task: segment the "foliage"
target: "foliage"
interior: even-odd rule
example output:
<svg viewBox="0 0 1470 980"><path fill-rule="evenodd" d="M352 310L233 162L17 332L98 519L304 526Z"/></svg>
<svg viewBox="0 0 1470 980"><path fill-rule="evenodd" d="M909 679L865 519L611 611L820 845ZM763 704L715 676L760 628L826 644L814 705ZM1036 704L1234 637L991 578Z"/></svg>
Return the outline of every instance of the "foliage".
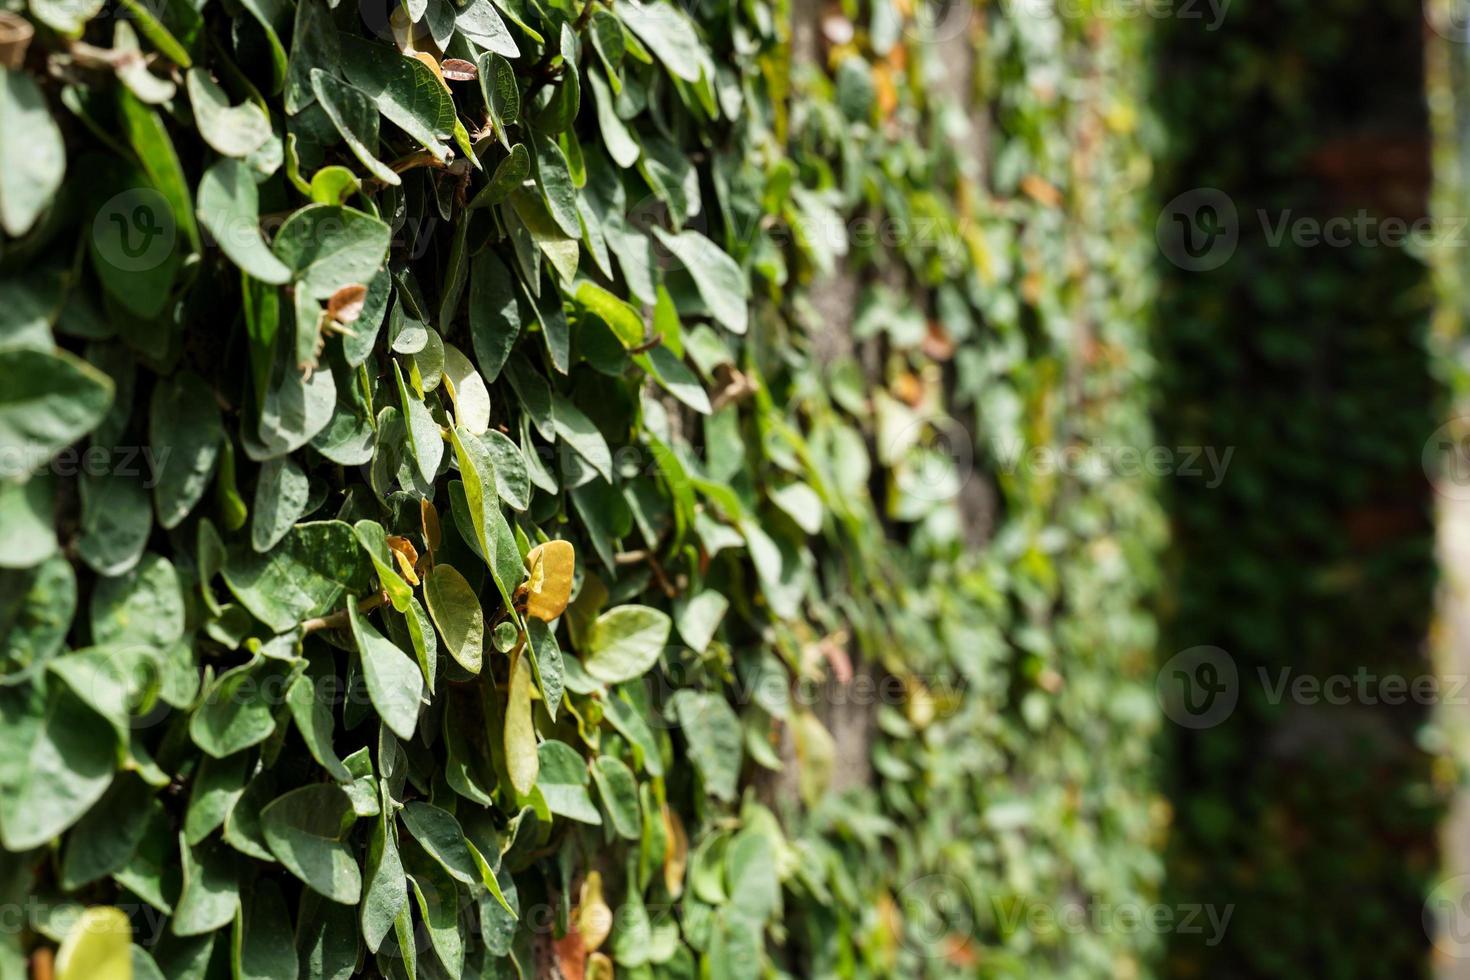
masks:
<svg viewBox="0 0 1470 980"><path fill-rule="evenodd" d="M1090 976L1140 970L1154 937L1103 927L1064 928L1061 901L1146 904L1155 891L1160 810L1150 784L1152 620L1140 609L1161 527L1145 480L1032 464L1031 450L1149 444L1141 312L1149 296L1134 25L1023 10L878 3L804 14L782 5L410 0L401 7L264 0L101 4L30 0L37 36L20 68L0 73L0 406L4 761L0 773L4 897L42 910L0 946L0 973L59 943L58 962L117 965L115 905L132 920L136 976L612 976Z"/></svg>
<svg viewBox="0 0 1470 980"><path fill-rule="evenodd" d="M1426 355L1428 279L1421 255L1358 234L1343 248L1270 237L1268 228L1283 220L1422 215L1427 189L1426 132L1420 51L1426 24L1418 3L1323 3L1234 5L1215 34L1196 21L1171 23L1158 39L1157 114L1170 143L1160 160L1159 204L1198 187L1218 188L1233 199L1240 236L1232 257L1217 269L1194 272L1161 263L1159 428L1169 442L1234 451L1230 473L1217 487L1172 480L1166 500L1174 526L1165 655L1204 643L1226 650L1238 671L1240 700L1229 718L1213 728L1173 731L1172 796L1181 801L1170 846L1170 901L1235 907L1224 941L1207 949L1200 934L1171 936L1170 975L1418 976L1429 970L1423 905L1437 873L1435 827L1446 788L1422 702L1378 696L1355 704L1269 695L1281 677L1358 678L1422 679L1431 671L1423 647L1434 589L1432 503L1420 455L1437 426L1438 398Z"/></svg>

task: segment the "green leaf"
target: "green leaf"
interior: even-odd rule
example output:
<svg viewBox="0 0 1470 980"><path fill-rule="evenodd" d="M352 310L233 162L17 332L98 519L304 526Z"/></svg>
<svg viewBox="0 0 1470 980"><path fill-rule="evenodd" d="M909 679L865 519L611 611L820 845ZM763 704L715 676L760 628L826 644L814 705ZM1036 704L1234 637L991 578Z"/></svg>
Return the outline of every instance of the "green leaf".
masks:
<svg viewBox="0 0 1470 980"><path fill-rule="evenodd" d="M329 299L341 286L368 283L382 266L387 256L391 235L390 227L376 217L349 208L324 205L312 205L293 212L280 227L273 245L274 254L291 269L298 289L317 300Z"/></svg>
<svg viewBox="0 0 1470 980"><path fill-rule="evenodd" d="M244 159L272 137L270 120L260 106L249 100L232 107L227 95L202 67L187 71L186 85L196 124L204 141L223 156Z"/></svg>
<svg viewBox="0 0 1470 980"><path fill-rule="evenodd" d="M531 488L528 467L520 448L507 436L492 428L482 436L482 440L492 459L498 494L501 500L518 512L527 510L531 502Z"/></svg>
<svg viewBox="0 0 1470 980"><path fill-rule="evenodd" d="M188 50L175 35L174 31L165 26L153 12L139 0L121 0L120 5L128 17L135 22L138 33L148 39L164 57L172 61L180 68L189 69L193 64ZM199 15L190 8L171 5L167 11L177 31L181 33L197 30L201 23Z"/></svg>
<svg viewBox="0 0 1470 980"><path fill-rule="evenodd" d="M407 904L407 883L390 817L387 794L384 789L382 812L371 837L367 862L368 886L362 902L360 918L363 938L369 950L375 954L393 927L394 921Z"/></svg>
<svg viewBox="0 0 1470 980"><path fill-rule="evenodd" d="M613 96L598 72L594 70L586 73L592 92L598 125L607 154L617 166L625 169L637 163L642 152L639 144L615 110Z"/></svg>
<svg viewBox="0 0 1470 980"><path fill-rule="evenodd" d="M259 658L227 671L214 681L190 720L189 733L196 745L215 758L223 758L269 739L276 729L275 711L279 707L278 700L289 682L290 666L279 661L267 658ZM269 691L276 691L275 698L268 696Z"/></svg>
<svg viewBox="0 0 1470 980"><path fill-rule="evenodd" d="M429 612L442 637L451 656L470 673L477 674L481 671L484 640L484 615L476 594L462 574L448 564L438 564L424 582L424 593Z"/></svg>
<svg viewBox="0 0 1470 980"><path fill-rule="evenodd" d="M49 692L36 687L0 691L0 726L7 734L7 760L0 763L0 843L10 852L23 852L44 844L76 822L103 795L112 780L117 758L116 738L108 722L63 685L53 685Z"/></svg>
<svg viewBox="0 0 1470 980"><path fill-rule="evenodd" d="M274 800L261 811L261 825L266 842L277 860L317 893L335 902L352 905L360 901L362 886L361 872L351 848L344 839L356 817L348 794L335 784L315 783L293 790Z"/></svg>
<svg viewBox="0 0 1470 980"><path fill-rule="evenodd" d="M266 843L260 821L261 810L277 795L277 778L271 770L267 769L258 773L247 783L245 791L227 815L222 835L224 841L239 852L262 861L275 863L275 859Z"/></svg>
<svg viewBox="0 0 1470 980"><path fill-rule="evenodd" d="M670 700L669 709L680 725L688 744L689 754L703 780L707 792L719 799L729 802L735 800L742 757L742 737L739 719L724 698L715 694L684 689L676 692Z"/></svg>
<svg viewBox="0 0 1470 980"><path fill-rule="evenodd" d="M80 483L82 507L82 535L77 545L78 554L90 568L102 575L120 575L135 566L141 557L152 527L152 511L147 493L140 479L115 470L98 475L84 473Z"/></svg>
<svg viewBox="0 0 1470 980"><path fill-rule="evenodd" d="M536 784L552 813L586 824L601 825L601 816L588 790L590 778L586 761L571 747L560 741L549 739L539 746L539 777Z"/></svg>
<svg viewBox="0 0 1470 980"><path fill-rule="evenodd" d="M119 114L125 135L154 188L159 192L167 203L177 228L181 230L194 250L200 248L200 237L183 170L167 129L159 113L124 89L118 93Z"/></svg>
<svg viewBox="0 0 1470 980"><path fill-rule="evenodd" d="M225 158L216 162L201 178L197 195L198 219L224 253L248 275L270 284L284 284L291 279L291 270L273 255L261 236L259 228L258 195L254 177L247 165L238 160Z"/></svg>
<svg viewBox="0 0 1470 980"><path fill-rule="evenodd" d="M522 186L530 172L530 158L524 143L516 143L505 157L499 162L488 183L468 204L469 208L485 207L501 203L514 191Z"/></svg>
<svg viewBox="0 0 1470 980"><path fill-rule="evenodd" d="M653 377L658 384L686 406L703 415L711 415L712 409L707 392L696 374L670 350L661 345L636 358L636 362Z"/></svg>
<svg viewBox="0 0 1470 980"><path fill-rule="evenodd" d="M223 824L244 791L252 753L241 752L221 759L206 756L201 760L193 778L183 829L186 843L192 846L200 843Z"/></svg>
<svg viewBox="0 0 1470 980"><path fill-rule="evenodd" d="M90 605L92 639L95 644L139 644L159 651L183 637L185 626L185 607L180 578L174 566L166 559L151 554L145 556L136 567L118 577L102 579L96 583Z"/></svg>
<svg viewBox="0 0 1470 980"><path fill-rule="evenodd" d="M376 157L379 138L379 111L366 94L318 68L312 68L310 74L311 90L353 154L372 176L390 186L398 186L401 182L398 174Z"/></svg>
<svg viewBox="0 0 1470 980"><path fill-rule="evenodd" d="M644 769L652 776L662 776L665 771L658 744L641 709L629 700L627 693L615 693L603 701L604 717L637 751Z"/></svg>
<svg viewBox="0 0 1470 980"><path fill-rule="evenodd" d="M455 346L445 343L443 374L452 390L452 399L456 424L461 425L474 434L483 436L489 428L491 403L488 389L483 379L468 358Z"/></svg>
<svg viewBox="0 0 1470 980"><path fill-rule="evenodd" d="M555 433L563 440L605 480L611 482L613 478L611 452L600 430L573 402L554 392L552 397Z"/></svg>
<svg viewBox="0 0 1470 980"><path fill-rule="evenodd" d="M514 589L524 577L524 567L519 550L503 513L500 509L492 459L483 442L467 430L453 429L451 435L457 461L464 483L464 491L477 543L486 560L506 608L512 608Z"/></svg>
<svg viewBox="0 0 1470 980"><path fill-rule="evenodd" d="M747 304L749 297L747 281L738 264L715 244L699 232L688 230L674 234L655 226L652 233L684 266L692 278L700 296L716 321L734 333L745 334L748 322Z"/></svg>
<svg viewBox="0 0 1470 980"><path fill-rule="evenodd" d="M62 889L73 891L105 876L114 874L127 865L143 837L151 813L158 805L154 789L140 779L124 775L114 780L106 792L81 819L67 836L61 870Z"/></svg>
<svg viewBox="0 0 1470 980"><path fill-rule="evenodd" d="M310 482L304 471L287 455L265 461L259 471L251 518L251 545L256 552L265 553L274 548L304 513L308 505L310 493Z"/></svg>
<svg viewBox="0 0 1470 980"><path fill-rule="evenodd" d="M149 442L160 450L153 492L157 520L164 529L172 529L184 520L203 496L213 475L224 433L218 403L209 387L194 372L184 371L156 383L150 402Z"/></svg>
<svg viewBox="0 0 1470 980"><path fill-rule="evenodd" d="M181 834L178 842L182 860L182 888L169 925L175 936L189 936L205 934L224 927L235 917L239 904L238 861L235 853L218 841L212 841L196 848L187 847Z"/></svg>
<svg viewBox="0 0 1470 980"><path fill-rule="evenodd" d="M394 358L393 367L401 407L406 420L409 442L421 476L426 484L433 482L444 454L444 442L439 425L435 420L423 400L412 396L405 382L398 362Z"/></svg>
<svg viewBox="0 0 1470 980"><path fill-rule="evenodd" d="M427 927L430 944L448 976L457 977L464 975L465 945L460 930L460 887L436 865L426 860L417 849L408 849L404 854L410 882L423 924Z"/></svg>
<svg viewBox="0 0 1470 980"><path fill-rule="evenodd" d="M55 479L43 471L22 482L0 481L0 527L4 532L7 546L0 550L0 568L30 569L56 554L59 544L56 535L54 511L56 502Z"/></svg>
<svg viewBox="0 0 1470 980"><path fill-rule="evenodd" d="M561 290L555 283L544 277L540 292L534 303L534 311L554 370L565 375L570 369L570 331L562 301Z"/></svg>
<svg viewBox="0 0 1470 980"><path fill-rule="evenodd" d="M73 355L59 350L52 352L28 349L0 350L0 376L7 380L0 393L0 479L18 479L46 464L55 453L74 442L99 425L112 405L114 386L110 377Z"/></svg>
<svg viewBox="0 0 1470 980"><path fill-rule="evenodd" d="M452 136L456 117L453 101L434 73L422 61L403 55L394 48L343 35L341 67L350 83L369 97L381 113L440 160L445 159L449 149L446 141Z"/></svg>
<svg viewBox="0 0 1470 980"><path fill-rule="evenodd" d="M298 676L287 691L286 700L293 719L311 756L338 782L349 782L352 777L333 746L334 726L333 697L339 689L331 652L319 649L309 654L307 670Z"/></svg>
<svg viewBox="0 0 1470 980"><path fill-rule="evenodd" d="M527 622L527 633L530 652L537 681L548 714L554 722L564 693L564 660L554 635L543 620L530 617Z"/></svg>
<svg viewBox="0 0 1470 980"><path fill-rule="evenodd" d="M626 47L624 31L621 23L617 17L605 10L598 10L593 13L590 23L590 35L594 49L603 65L612 84L614 93L622 90L621 82L618 72L624 58Z"/></svg>
<svg viewBox="0 0 1470 980"><path fill-rule="evenodd" d="M556 134L568 129L577 116L580 106L580 72L578 66L580 55L580 46L577 33L569 23L563 22L560 26L559 47L561 74L557 84L551 89L535 118L535 127L539 134Z"/></svg>
<svg viewBox="0 0 1470 980"><path fill-rule="evenodd" d="M493 382L499 375L523 327L519 295L510 271L493 252L488 249L479 253L472 261L469 297L469 324L476 361L486 381Z"/></svg>
<svg viewBox="0 0 1470 980"><path fill-rule="evenodd" d="M221 571L229 589L247 610L277 633L287 631L305 619L323 615L340 607L340 600L349 593L365 594L372 585L372 566L362 552L352 528L339 520L296 524L270 553L262 555L238 545L232 548Z"/></svg>
<svg viewBox="0 0 1470 980"><path fill-rule="evenodd" d="M537 183L540 188L548 212L559 229L569 238L576 239L580 237L581 227L576 204L576 190L573 184L566 158L556 141L546 133L537 133L534 138L532 159Z"/></svg>
<svg viewBox="0 0 1470 980"><path fill-rule="evenodd" d="M378 633L365 616L357 611L355 598L349 597L348 609L352 633L360 654L363 674L373 706L383 721L394 734L406 740L413 736L424 691L424 677L416 663L405 653Z"/></svg>
<svg viewBox="0 0 1470 980"><path fill-rule="evenodd" d="M99 14L105 5L104 0L31 0L28 7L35 18L55 31L70 38L79 38L88 23Z"/></svg>
<svg viewBox="0 0 1470 980"><path fill-rule="evenodd" d="M514 68L508 60L493 53L484 53L479 58L477 64L482 95L491 115L491 121L500 143L515 155L508 134L508 128L518 123L520 114L521 96ZM523 144L515 144L521 146L525 164L525 171L522 178L529 173L529 155Z"/></svg>
<svg viewBox="0 0 1470 980"><path fill-rule="evenodd" d="M595 678L609 684L622 683L642 676L657 662L667 643L672 624L667 614L646 606L630 604L616 607L600 615L592 625L583 659L584 670Z"/></svg>
<svg viewBox="0 0 1470 980"><path fill-rule="evenodd" d="M625 348L632 349L642 344L646 338L643 318L633 306L601 286L589 281L583 281L578 284L574 298L578 304L605 322Z"/></svg>
<svg viewBox="0 0 1470 980"><path fill-rule="evenodd" d="M295 20L284 88L284 106L287 113L294 116L310 106L315 97L312 75L313 70L339 71L342 58L338 31L332 17L330 0L298 0L295 6Z"/></svg>
<svg viewBox="0 0 1470 980"><path fill-rule="evenodd" d="M236 953L235 980L297 980L298 969L293 920L276 881L266 878L255 882L242 902L236 921L235 949Z"/></svg>
<svg viewBox="0 0 1470 980"><path fill-rule="evenodd" d="M331 370L316 370L306 377L296 362L295 352L285 344L279 344L267 389L262 400L253 440L248 428L241 430L244 449L252 459L263 460L293 452L310 441L330 423L336 404L336 384ZM303 332L313 349L317 335L312 323ZM303 292L298 295L298 302L307 294Z"/></svg>
<svg viewBox="0 0 1470 980"><path fill-rule="evenodd" d="M628 840L639 840L642 834L642 820L639 806L637 782L631 770L620 760L612 756L602 755L595 760L592 767L592 776L616 834Z"/></svg>
<svg viewBox="0 0 1470 980"><path fill-rule="evenodd" d="M274 0L241 0L241 4L255 19L264 33L270 56L270 94L280 93L288 73L288 61L279 33L286 30L287 6Z"/></svg>
<svg viewBox="0 0 1470 980"><path fill-rule="evenodd" d="M0 228L14 238L29 231L60 188L66 168L66 155L61 133L50 113L41 90L29 76L20 72L0 69ZM70 3L60 3L57 8L76 9Z"/></svg>
<svg viewBox="0 0 1470 980"><path fill-rule="evenodd" d="M694 595L680 598L675 603L674 622L683 641L698 654L705 652L728 608L729 602L725 596L713 590L706 589Z"/></svg>
<svg viewBox="0 0 1470 980"><path fill-rule="evenodd" d="M454 879L473 888L480 883L479 871L472 857L462 829L454 815L438 807L419 801L410 801L403 806L400 817L404 825L427 853Z"/></svg>
<svg viewBox="0 0 1470 980"><path fill-rule="evenodd" d="M472 0L459 8L455 16L455 27L460 34L481 47L506 58L518 58L521 53L510 31L490 0Z"/></svg>
<svg viewBox="0 0 1470 980"><path fill-rule="evenodd" d="M646 4L631 0L619 4L617 8L624 24L641 40L675 77L691 83L698 82L704 69L704 60L701 56L705 47L693 25L679 9L664 0Z"/></svg>
<svg viewBox="0 0 1470 980"><path fill-rule="evenodd" d="M580 244L576 235L568 235L558 224L548 210L543 198L523 189L518 189L510 194L508 201L525 232L545 256L563 281L570 281L576 274L580 252ZM524 271L527 282L535 278L532 271Z"/></svg>
<svg viewBox="0 0 1470 980"><path fill-rule="evenodd" d="M413 600L413 588L399 575L387 541L387 535L382 526L375 521L361 519L353 527L354 533L365 552L373 563L382 590L387 592L394 608L401 612L406 611Z"/></svg>
<svg viewBox="0 0 1470 980"><path fill-rule="evenodd" d="M63 648L77 605L76 575L70 562L60 555L54 555L35 567L22 571L0 570L0 593L8 597L0 603L0 677L8 683L33 675Z"/></svg>

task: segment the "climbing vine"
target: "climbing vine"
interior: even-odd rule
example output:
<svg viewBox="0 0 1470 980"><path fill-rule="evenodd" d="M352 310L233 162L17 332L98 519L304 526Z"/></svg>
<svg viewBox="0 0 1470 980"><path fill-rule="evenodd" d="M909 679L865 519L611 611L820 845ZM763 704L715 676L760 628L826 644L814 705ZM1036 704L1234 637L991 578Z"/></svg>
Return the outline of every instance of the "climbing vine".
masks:
<svg viewBox="0 0 1470 980"><path fill-rule="evenodd" d="M1151 286L1137 24L1035 8L854 2L807 10L766 2L411 0L398 6L302 0L34 0L0 20L0 479L1 861L5 902L26 909L23 927L0 935L0 973L54 967L55 976L787 976L1126 975L1145 969L1158 938L1066 912L1152 902L1165 812L1151 784L1153 622L1143 610L1163 527L1147 480L1111 468L1057 466L1063 452L1150 444L1144 316Z"/></svg>

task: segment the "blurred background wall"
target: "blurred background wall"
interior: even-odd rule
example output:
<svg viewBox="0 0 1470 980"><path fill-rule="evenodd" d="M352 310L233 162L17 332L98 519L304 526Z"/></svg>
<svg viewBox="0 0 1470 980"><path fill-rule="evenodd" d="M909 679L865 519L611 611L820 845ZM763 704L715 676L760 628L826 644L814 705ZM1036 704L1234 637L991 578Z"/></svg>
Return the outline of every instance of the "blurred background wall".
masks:
<svg viewBox="0 0 1470 980"><path fill-rule="evenodd" d="M1434 36L1416 0L1237 1L1217 23L1180 17L1161 20L1155 39L1155 105L1163 138L1157 179L1161 285L1156 334L1161 363L1156 419L1162 442L1233 454L1218 485L1181 475L1164 482L1174 541L1167 565L1161 691L1176 684L1166 736L1167 776L1175 809L1166 888L1169 902L1234 905L1233 919L1217 947L1182 931L1170 935L1166 972L1173 976L1405 977L1424 974L1430 962L1423 899L1437 877L1436 827L1444 796L1423 731L1429 704L1391 686L1431 674L1426 642L1435 589L1433 499L1421 456L1437 422L1440 393L1430 371L1426 340L1434 292L1422 242L1400 238L1399 227L1426 228L1430 178L1423 45Z"/></svg>

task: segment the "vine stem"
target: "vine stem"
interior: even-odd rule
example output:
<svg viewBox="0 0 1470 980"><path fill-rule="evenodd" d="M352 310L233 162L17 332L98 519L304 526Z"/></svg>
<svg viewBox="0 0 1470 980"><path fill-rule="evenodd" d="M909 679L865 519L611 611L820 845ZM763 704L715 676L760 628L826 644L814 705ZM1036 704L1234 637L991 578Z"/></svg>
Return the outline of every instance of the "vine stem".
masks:
<svg viewBox="0 0 1470 980"><path fill-rule="evenodd" d="M345 608L327 616L310 619L302 622L301 627L304 635L326 629L336 629L349 625L349 611ZM387 603L388 597L386 592L380 592L359 602L357 608L359 612L366 613Z"/></svg>

